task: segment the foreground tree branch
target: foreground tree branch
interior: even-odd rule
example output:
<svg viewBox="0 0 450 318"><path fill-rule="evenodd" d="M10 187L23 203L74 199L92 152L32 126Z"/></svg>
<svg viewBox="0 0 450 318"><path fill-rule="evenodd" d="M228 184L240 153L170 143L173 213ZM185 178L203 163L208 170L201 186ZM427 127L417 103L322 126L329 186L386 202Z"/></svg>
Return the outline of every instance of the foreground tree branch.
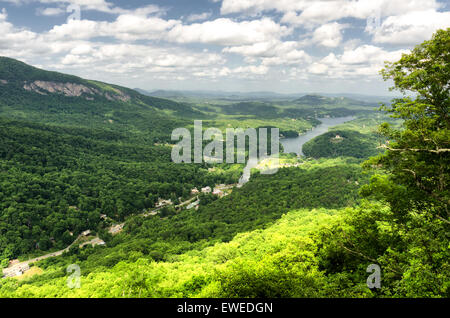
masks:
<svg viewBox="0 0 450 318"><path fill-rule="evenodd" d="M438 150L426 149L419 149L411 148L397 149L389 147L386 145L382 145L376 148L379 149L386 149L390 151L397 152L405 152L409 151L414 152L428 152L437 154L450 152L450 149L446 148L436 149Z"/></svg>
<svg viewBox="0 0 450 318"><path fill-rule="evenodd" d="M378 263L378 260L372 258L363 254L360 252L352 250L348 248L342 244L339 244L344 250L354 255L356 255L368 260L374 263L374 264ZM385 267L387 266L383 267L388 270L397 274L401 275L402 273L389 267Z"/></svg>

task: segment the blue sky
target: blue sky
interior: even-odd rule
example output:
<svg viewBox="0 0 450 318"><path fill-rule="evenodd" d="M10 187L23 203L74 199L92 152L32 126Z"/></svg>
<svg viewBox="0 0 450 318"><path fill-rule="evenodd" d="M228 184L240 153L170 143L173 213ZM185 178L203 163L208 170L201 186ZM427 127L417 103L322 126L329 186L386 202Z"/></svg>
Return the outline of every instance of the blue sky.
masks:
<svg viewBox="0 0 450 318"><path fill-rule="evenodd" d="M316 92L333 93L355 93L387 96L389 83L382 82L379 72L385 61L394 61L416 45L429 38L437 29L450 27L450 6L448 1L425 0L172 0L137 1L78 0L0 0L0 55L15 58L39 67L126 86L147 89L250 91L272 91L284 93Z"/></svg>

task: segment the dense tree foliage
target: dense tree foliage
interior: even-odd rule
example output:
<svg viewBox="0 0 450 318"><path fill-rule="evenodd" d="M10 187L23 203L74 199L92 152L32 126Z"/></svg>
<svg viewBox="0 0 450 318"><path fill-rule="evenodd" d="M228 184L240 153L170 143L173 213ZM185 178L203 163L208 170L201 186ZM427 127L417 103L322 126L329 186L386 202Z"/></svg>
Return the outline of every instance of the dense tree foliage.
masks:
<svg viewBox="0 0 450 318"><path fill-rule="evenodd" d="M186 119L191 118L201 119L203 114L192 109L189 105L181 104L168 100L142 95L135 91L127 88L95 81L90 81L74 76L42 70L12 59L0 57L0 79L7 82L0 84L0 116L42 123L55 123L78 127L97 128L118 131L128 134L137 132L143 133L153 142L170 141L170 134L173 129L190 124ZM51 93L43 91L38 92L24 89L25 85L36 81L60 84L73 84L80 85L96 94L88 94L74 95L57 92ZM119 98L126 95L127 99ZM120 96L115 99L110 96Z"/></svg>
<svg viewBox="0 0 450 318"><path fill-rule="evenodd" d="M159 198L171 199L175 201L180 197L189 198L191 188L230 182L234 179L226 175L209 174L206 168L199 165L178 165L170 162L170 147L146 146L139 141L122 135L101 130L76 128L65 128L0 119L0 218L0 247L2 259L10 258L38 249L47 250L53 247L60 248L67 246L80 232L89 229L96 230L101 220L99 215L104 214L115 220L122 220L127 216L153 207Z"/></svg>
<svg viewBox="0 0 450 318"><path fill-rule="evenodd" d="M361 170L356 162L347 161L345 165L336 166L332 163L315 164L307 169L284 169L274 176L256 175L244 188L235 190L230 196L207 203L197 211L189 210L176 214L169 211L163 215L148 218L134 217L128 220L123 233L113 238L100 231L101 237L107 241L109 247L98 250L89 249L73 256L70 260L64 258L46 260L42 266L50 266L55 262L83 262L84 272L99 271L110 267L123 260L133 259L137 253L144 255L149 259L159 261L168 260L175 255L192 249L196 249L219 242L232 240L235 235L239 233L267 227L288 211L300 207L343 207L357 202L358 180L361 184L367 181L367 176L361 176ZM58 271L59 275L66 275Z"/></svg>
<svg viewBox="0 0 450 318"><path fill-rule="evenodd" d="M123 258L113 266L87 274L82 277L81 289L71 290L66 287L66 277L58 264L47 264L46 273L41 276L36 276L27 281L5 280L0 283L0 296L29 297L317 297L336 296L335 285L327 283L326 276L319 270L318 245L311 235L326 224L326 228L337 222L342 211L319 209L294 211L285 215L273 225L267 228L237 235L232 241L198 249L173 257L169 260L155 262L145 257L142 252L131 253L128 258ZM66 256L68 262L79 262L83 255L100 251L89 248L82 250L78 256ZM353 292L352 296L371 296L371 290L363 288L365 280L359 282L359 289ZM80 263L84 274L87 262Z"/></svg>
<svg viewBox="0 0 450 318"><path fill-rule="evenodd" d="M303 152L307 157L318 158L334 158L342 156L346 157L365 158L375 155L381 151L376 148L379 145L377 136L362 134L356 131L346 130L334 130L317 137L303 145Z"/></svg>
<svg viewBox="0 0 450 318"><path fill-rule="evenodd" d="M415 207L428 207L435 211L433 215L449 220L448 206L450 202L450 195L448 187L448 181L450 165L450 120L449 116L450 96L450 29L438 31L431 40L425 42L414 49L411 54L405 55L397 62L388 65L382 73L386 79L393 79L396 88L403 92L411 91L417 94L416 98L407 97L395 100L391 106L385 106L384 109L394 117L404 119L403 129L394 129L388 123L381 126L380 131L390 142L383 146L388 150L385 155L372 159L367 165L376 165L389 172L387 180L379 178L374 180L373 187L379 186L377 192L394 205L397 199L392 197L388 192L408 191L408 201L402 200L403 208L398 208L407 214L409 209Z"/></svg>
<svg viewBox="0 0 450 318"><path fill-rule="evenodd" d="M394 117L403 119L402 128L393 128L388 124L381 125L380 131L390 142L385 145L386 152L368 161L365 166L379 169L380 173L372 177L370 184L362 187L361 192L364 196L377 199L384 203L387 207L376 209L364 206L349 216L345 222L323 237L324 245L323 267L334 277L342 278L345 271L344 280L355 280L355 275L350 274L362 266L361 261L377 263L381 265L383 270L383 286L379 294L386 296L421 297L449 297L450 268L449 229L450 224L448 211L449 199L448 181L450 159L448 150L450 138L448 110L450 104L449 93L450 71L450 29L438 31L432 39L416 47L410 54L406 54L397 62L387 65L382 73L386 79L393 79L396 88L404 92L411 91L417 94L416 98L407 97L395 100L392 105L383 107Z"/></svg>

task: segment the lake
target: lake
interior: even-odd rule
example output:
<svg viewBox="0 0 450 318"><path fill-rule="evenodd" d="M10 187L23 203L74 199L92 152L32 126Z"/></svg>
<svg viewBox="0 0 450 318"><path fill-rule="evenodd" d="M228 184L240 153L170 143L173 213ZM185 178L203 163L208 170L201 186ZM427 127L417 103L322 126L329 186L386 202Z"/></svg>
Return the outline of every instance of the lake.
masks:
<svg viewBox="0 0 450 318"><path fill-rule="evenodd" d="M320 125L305 133L297 137L289 138L284 138L279 141L283 145L284 153L294 153L300 156L303 156L302 148L305 143L311 140L316 137L328 132L329 128L351 121L356 118L352 116L345 117L327 118L323 118L317 119L322 122Z"/></svg>
<svg viewBox="0 0 450 318"><path fill-rule="evenodd" d="M317 126L311 130L297 137L291 138L284 138L279 141L283 145L284 153L294 153L300 156L303 156L302 148L305 143L316 137L328 132L328 129L335 126L354 120L357 117L351 116L346 117L326 118L320 118L321 124ZM243 174L239 181L239 184L242 185L246 183L250 180L251 176L251 169L258 165L258 160L249 160L249 161L244 169Z"/></svg>

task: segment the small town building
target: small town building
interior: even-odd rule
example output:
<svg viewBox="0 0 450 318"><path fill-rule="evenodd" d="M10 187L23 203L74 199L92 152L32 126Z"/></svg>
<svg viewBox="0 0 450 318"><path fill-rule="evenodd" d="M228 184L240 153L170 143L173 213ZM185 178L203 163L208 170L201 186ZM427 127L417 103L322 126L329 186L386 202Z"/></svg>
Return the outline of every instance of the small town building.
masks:
<svg viewBox="0 0 450 318"><path fill-rule="evenodd" d="M202 188L201 192L202 190L202 193L211 193L212 191L211 187L207 186L208 187Z"/></svg>
<svg viewBox="0 0 450 318"><path fill-rule="evenodd" d="M158 208L163 207L168 205L172 205L172 201L169 199L170 200L166 200L159 198L158 203L155 204L156 208Z"/></svg>

